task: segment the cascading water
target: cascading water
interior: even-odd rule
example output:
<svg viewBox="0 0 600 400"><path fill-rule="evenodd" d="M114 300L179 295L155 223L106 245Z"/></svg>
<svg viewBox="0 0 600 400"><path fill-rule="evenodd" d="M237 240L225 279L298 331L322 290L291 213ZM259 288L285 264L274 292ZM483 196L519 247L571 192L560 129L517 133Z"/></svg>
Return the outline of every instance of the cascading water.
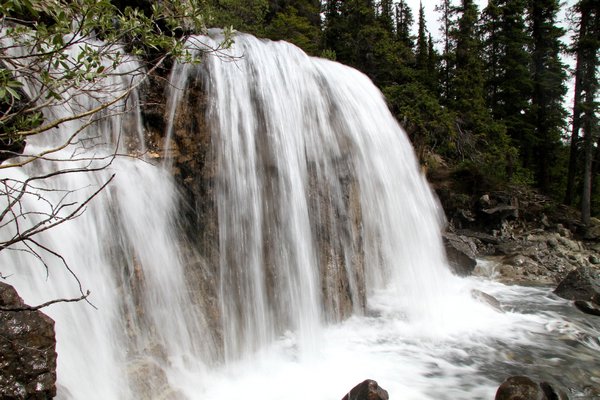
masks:
<svg viewBox="0 0 600 400"><path fill-rule="evenodd" d="M297 333L300 346L313 346L321 321L339 318L342 296L348 296L352 311L360 311L364 303L364 293L387 287L401 295L411 319L425 317L440 308L431 306L436 297L447 298L450 273L445 265L440 236L441 214L427 184L418 169L417 162L406 136L388 111L381 94L365 75L340 64L310 57L288 43L264 42L247 35L237 35L234 49L220 57L208 57L200 67L180 66L174 69L171 85L185 91L185 83L202 78L208 102L207 118L212 132L217 175L215 184L220 256L220 291L226 358L235 358L264 346L287 329ZM205 37L192 40L192 45L216 47L216 43ZM343 285L346 293L339 293L338 282ZM332 306L324 309L323 302Z"/></svg>
<svg viewBox="0 0 600 400"><path fill-rule="evenodd" d="M140 66L133 60L125 60L117 70L106 69L107 78L89 84L86 91L94 95L65 93L66 102L57 101L55 106L45 109L44 117L47 122L80 114L123 97L101 113L62 124L56 129L28 140L25 155L39 154L48 149L57 150L22 168L16 167L4 170L3 210L21 190L25 181L33 178L21 200L13 206L15 218L9 223L11 212L5 220L1 233L3 241L44 219L51 223L57 222L94 197L75 218L36 236L37 245L25 242L0 254L3 273L29 303L40 303L47 300L79 297L81 289L92 291L88 299L96 308L82 302L68 306L57 305L44 310L56 320L59 397L78 399L121 399L147 397L143 390L151 390L154 395L166 390L159 381L162 366L186 357L209 359L213 347L201 310L189 311L190 298L184 275L180 244L177 239L177 192L172 179L163 169L152 166L141 155L145 148L128 148L143 136L136 89ZM35 84L23 81L30 98L37 98ZM35 179L57 171L62 171L51 178ZM73 47L71 57L75 61L79 50ZM87 40L86 45L103 46L98 42ZM108 183L107 187L94 196L95 192ZM44 249L51 250L62 257L55 256Z"/></svg>
<svg viewBox="0 0 600 400"><path fill-rule="evenodd" d="M25 210L44 211L37 193L56 205L84 201L106 182L110 182L78 217L39 235L40 243L62 255L97 309L84 303L55 305L45 310L57 321L59 399L236 399L241 397L271 399L339 398L356 383L368 377L379 380L393 398L420 399L492 398L497 370L519 372L505 357L504 341L526 348L534 341L521 332L529 331L545 339L548 317L496 312L470 299L470 288L484 283L455 279L446 268L440 237L442 214L419 169L406 136L391 116L380 93L363 74L337 63L309 57L291 44L263 41L240 33L229 51L206 57L201 65L174 65L168 114L168 144L183 126L207 130L209 139L202 143L203 178L185 185L199 185L203 196L184 206L170 171L179 161L170 159L158 167L142 157L113 157L115 152L143 153L143 148L130 150L125 144L144 141L135 92L106 111L105 116L85 129L78 141L55 155L58 161L40 161L10 171L11 185L56 169L89 168L90 156L100 171L66 173L37 183L22 202ZM79 285L58 258L46 255L49 273L30 252L1 251L2 272L29 303L78 295ZM129 86L138 67L132 60L99 84L103 93L118 96ZM56 134L28 142L27 153L61 144L86 121L77 121L61 126ZM48 111L47 120L93 108L99 99L83 97ZM204 49L216 46L212 38L196 37L189 44ZM518 291L491 285L486 290L509 299ZM193 235L199 231L212 242L207 245ZM0 232L3 238L15 233L5 225ZM189 219L191 207L203 220ZM196 141L201 132L182 133ZM190 104L203 106L190 111Z"/></svg>

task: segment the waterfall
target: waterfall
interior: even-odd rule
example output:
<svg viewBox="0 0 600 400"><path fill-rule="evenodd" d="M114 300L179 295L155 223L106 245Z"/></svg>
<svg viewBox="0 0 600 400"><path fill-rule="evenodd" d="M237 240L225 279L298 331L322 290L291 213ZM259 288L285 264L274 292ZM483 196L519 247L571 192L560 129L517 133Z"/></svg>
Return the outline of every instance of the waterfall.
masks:
<svg viewBox="0 0 600 400"><path fill-rule="evenodd" d="M409 318L423 318L439 311L436 298L444 300L451 277L445 262L440 234L442 213L424 178L407 137L388 110L382 95L365 75L341 64L308 56L295 46L284 42L263 41L249 35L238 34L232 49L205 58L200 66L176 66L172 74L172 86L180 88L178 105L194 100L180 95L198 80L209 104L204 109L212 137L211 145L216 167L215 192L219 247L220 300L223 324L225 358L235 358L264 346L287 329L296 333L300 347L313 348L323 321L337 321L350 313L363 311L366 296L385 288L398 292ZM191 47L214 49L221 38L217 33L215 40L205 37L191 39Z"/></svg>
<svg viewBox="0 0 600 400"><path fill-rule="evenodd" d="M81 128L80 138L47 160L39 160L3 175L17 188L25 179L58 170L82 169L36 182L21 204L28 213L48 213L48 207L83 202L108 182L77 217L39 235L39 242L64 258L56 257L37 247L46 265L26 248L0 252L1 269L29 304L79 295L79 286L91 292L89 303L57 304L44 310L56 321L59 361L58 369L59 399L203 398L192 382L203 388L211 383L202 378L213 368L251 359L275 343L289 343L298 359L319 351L324 327L367 312L398 312L405 321L442 320L454 279L446 268L440 235L442 213L424 178L407 137L388 110L382 96L365 75L341 64L309 56L288 43L264 41L239 33L234 46L218 55L210 54L198 65L175 65L172 72L168 136L169 145L190 120L202 120L209 135L205 146L203 179L185 180L179 188L171 173L178 160L154 166L145 156L137 89L103 113L103 117L84 128L86 121L76 120L60 126L55 133L28 141L27 153L60 145ZM131 59L91 89L115 98L137 82L133 75L140 67ZM47 110L47 120L95 108L99 98L80 96ZM206 50L221 38L194 37L189 44ZM1 229L3 239L15 233L15 224ZM193 201L180 195L185 188L197 194ZM192 97L192 87L200 90L206 103ZM33 214L20 224L36 223ZM203 104L201 108L190 111L190 104ZM37 88L25 82L32 95ZM373 301L384 293L386 301Z"/></svg>
<svg viewBox="0 0 600 400"><path fill-rule="evenodd" d="M22 191L25 180L61 171L50 178L31 181L21 201L13 208L16 215L10 224L4 220L0 233L5 240L55 213L50 223L66 218L77 207L89 202L76 217L35 236L38 245L23 243L0 253L2 272L29 304L39 304L48 300L79 297L81 293L90 290L89 303L59 304L44 309L56 322L58 365L58 397L65 399L123 399L156 396L170 392L163 366L179 362L186 357L209 360L214 347L202 309L191 309L192 300L184 273L184 260L177 222L179 199L173 179L163 168L151 165L144 155L143 134L138 97L140 65L133 59L125 59L116 70L106 64L106 77L89 84L85 91L90 94L74 92L67 88L63 98L44 110L44 120L52 121L80 114L123 97L105 110L89 118L80 118L61 124L57 129L29 138L24 156L38 154L47 149L57 149L45 157L21 167L3 170L2 210L6 208L12 196ZM34 82L22 81L29 98L37 98L37 87ZM78 49L73 47L68 55L76 60ZM99 42L87 40L85 45L100 46ZM74 132L82 132L73 139ZM94 195L105 184L105 189Z"/></svg>

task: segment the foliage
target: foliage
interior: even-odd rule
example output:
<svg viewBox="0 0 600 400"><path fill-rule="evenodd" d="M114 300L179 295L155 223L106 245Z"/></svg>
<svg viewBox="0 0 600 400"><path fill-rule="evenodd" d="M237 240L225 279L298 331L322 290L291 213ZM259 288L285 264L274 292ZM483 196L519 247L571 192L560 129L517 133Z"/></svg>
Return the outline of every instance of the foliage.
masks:
<svg viewBox="0 0 600 400"><path fill-rule="evenodd" d="M127 62L126 52L155 64L169 57L183 58L191 61L191 52L184 46L186 33L203 29L205 20L204 8L199 2L177 1L166 4L154 4L145 12L139 9L126 6L121 10L107 0L56 1L50 0L11 0L0 3L0 15L2 26L0 33L0 104L0 141L6 145L25 141L27 137L45 132L63 123L84 116L74 115L58 120L42 120L41 111L51 105L62 102L67 93L90 92L98 81L114 71L117 66ZM19 90L25 81L38 87L36 98L25 98ZM110 104L99 105L98 112ZM161 56L157 59L153 59L157 53ZM12 164L0 166L7 168Z"/></svg>

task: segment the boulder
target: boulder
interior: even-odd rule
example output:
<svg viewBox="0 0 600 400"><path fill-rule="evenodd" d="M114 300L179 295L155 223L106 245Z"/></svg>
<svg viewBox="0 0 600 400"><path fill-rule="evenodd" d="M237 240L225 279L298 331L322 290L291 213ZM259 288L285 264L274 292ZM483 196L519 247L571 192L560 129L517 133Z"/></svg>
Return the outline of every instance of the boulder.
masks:
<svg viewBox="0 0 600 400"><path fill-rule="evenodd" d="M0 399L52 399L56 394L56 362L54 321L41 312L28 310L26 306L13 287L0 281Z"/></svg>
<svg viewBox="0 0 600 400"><path fill-rule="evenodd" d="M525 376L513 376L506 379L499 387L496 393L495 400L547 400L543 390L536 382Z"/></svg>
<svg viewBox="0 0 600 400"><path fill-rule="evenodd" d="M555 294L563 298L570 300L578 300L589 301L599 296L600 290L600 276L599 271L591 267L586 267L582 266L568 273L568 275L562 280L554 291Z"/></svg>
<svg viewBox="0 0 600 400"><path fill-rule="evenodd" d="M592 302L588 301L580 300L576 300L574 303L575 307L581 311L587 314L593 315L600 316L600 307Z"/></svg>
<svg viewBox="0 0 600 400"><path fill-rule="evenodd" d="M484 304L487 304L498 311L503 312L501 305L501 304L498 299L497 299L493 296L481 291L476 289L472 289L471 292L472 297L476 300Z"/></svg>
<svg viewBox="0 0 600 400"><path fill-rule="evenodd" d="M540 385L545 395L547 400L569 400L568 396L564 391L557 389L547 382L541 382Z"/></svg>
<svg viewBox="0 0 600 400"><path fill-rule="evenodd" d="M469 276L473 271L477 263L476 259L477 253L477 247L473 240L465 236L453 234L455 233L445 232L443 236L446 253L450 267L451 267L454 273L460 276Z"/></svg>
<svg viewBox="0 0 600 400"><path fill-rule="evenodd" d="M381 388L375 380L367 379L350 390L341 400L388 400L389 398L387 391Z"/></svg>

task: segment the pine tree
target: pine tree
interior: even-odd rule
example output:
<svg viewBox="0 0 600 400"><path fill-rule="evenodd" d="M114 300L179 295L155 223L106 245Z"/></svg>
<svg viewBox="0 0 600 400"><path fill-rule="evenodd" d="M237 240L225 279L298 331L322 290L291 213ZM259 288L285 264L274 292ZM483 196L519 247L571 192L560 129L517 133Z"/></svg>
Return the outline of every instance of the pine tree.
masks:
<svg viewBox="0 0 600 400"><path fill-rule="evenodd" d="M529 104L532 92L533 84L530 72L531 58L528 52L530 42L524 19L526 6L525 0L500 0L496 2L500 12L499 30L497 36L498 76L496 92L496 104L492 111L494 118L503 122L507 129L507 133L513 140L520 150L524 166L529 167L533 162L533 148L537 142L533 133L533 129L529 124Z"/></svg>
<svg viewBox="0 0 600 400"><path fill-rule="evenodd" d="M556 172L553 168L556 163L557 154L562 146L561 138L565 125L566 112L563 106L563 102L566 91L565 81L566 79L565 66L561 60L561 44L560 39L564 34L564 30L556 26L557 16L560 7L559 0L530 0L528 5L529 23L532 42L532 64L533 88L531 100L531 111L530 120L533 127L536 143L533 150L536 167L535 171L537 184L544 192L549 192L552 179Z"/></svg>
<svg viewBox="0 0 600 400"><path fill-rule="evenodd" d="M442 102L446 104L450 101L451 93L450 87L452 76L452 71L455 61L455 43L451 33L453 29L455 29L456 22L454 18L456 12L456 8L452 6L450 0L441 0L441 3L435 7L436 12L440 13L440 29L443 39L443 49L441 59L441 84L442 88L441 93Z"/></svg>
<svg viewBox="0 0 600 400"><path fill-rule="evenodd" d="M427 34L424 8L421 2L419 12L418 27L418 31L416 53L416 69L419 71L425 71L427 67L428 51L429 53L428 44L428 38Z"/></svg>
<svg viewBox="0 0 600 400"><path fill-rule="evenodd" d="M409 49L412 49L414 45L413 38L411 32L414 21L412 12L411 8L407 5L405 0L401 0L396 4L395 11L395 15L396 29L397 39L405 46Z"/></svg>
<svg viewBox="0 0 600 400"><path fill-rule="evenodd" d="M378 19L379 23L382 27L384 29L393 35L395 30L394 23L394 6L392 0L380 0Z"/></svg>
<svg viewBox="0 0 600 400"><path fill-rule="evenodd" d="M427 77L426 82L428 86L430 91L437 96L439 96L440 89L439 88L439 55L435 48L433 39L431 34L429 34L428 39L428 53L426 71Z"/></svg>
<svg viewBox="0 0 600 400"><path fill-rule="evenodd" d="M320 4L319 0L271 0L270 7L265 19L265 35L270 38L276 40L285 40L298 46L311 55L317 55L321 53L321 46L322 42L321 35Z"/></svg>
<svg viewBox="0 0 600 400"><path fill-rule="evenodd" d="M462 0L461 5L457 10L459 15L456 28L449 33L456 44L454 74L450 87L450 99L452 108L460 114L463 123L472 127L481 113L485 113L484 95L483 67L480 56L481 44L476 29L478 18L478 10L473 0Z"/></svg>
<svg viewBox="0 0 600 400"><path fill-rule="evenodd" d="M483 36L484 55L486 76L485 75L486 85L486 100L488 107L492 110L498 109L499 105L498 93L501 80L501 69L500 38L500 28L501 12L496 0L489 0L487 6L482 13L482 23L481 27Z"/></svg>
<svg viewBox="0 0 600 400"><path fill-rule="evenodd" d="M584 225L589 225L591 214L592 172L594 136L598 119L598 104L596 100L598 93L598 71L600 63L599 57L600 43L600 3L595 0L581 0L574 6L579 18L579 34L576 40L577 66L580 79L579 94L576 93L576 98L579 98L580 104L575 105L574 110L580 113L578 117L583 133L584 155L583 188L581 206L581 214ZM573 131L572 141L578 139L578 132Z"/></svg>

